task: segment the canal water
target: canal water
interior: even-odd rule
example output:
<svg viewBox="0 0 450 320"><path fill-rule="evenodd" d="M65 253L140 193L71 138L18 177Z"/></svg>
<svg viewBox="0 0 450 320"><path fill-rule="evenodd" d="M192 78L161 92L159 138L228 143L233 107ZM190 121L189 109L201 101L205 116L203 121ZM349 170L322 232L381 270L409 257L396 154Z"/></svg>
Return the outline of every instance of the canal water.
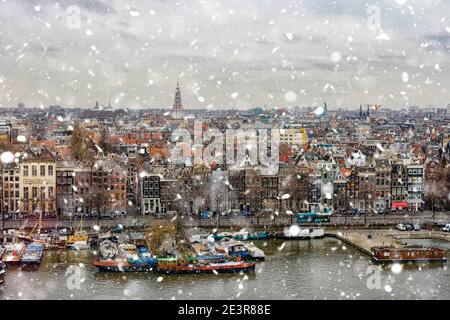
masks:
<svg viewBox="0 0 450 320"><path fill-rule="evenodd" d="M446 264L424 264L387 266L380 269L372 263L368 257L335 239L326 238L309 241L285 241L278 240L258 241L254 242L265 251L267 257L265 262L258 262L255 273L247 274L174 275L170 276L150 273L97 273L92 264L92 253L71 251L46 252L44 260L38 271L30 271L8 270L4 285L0 287L0 299L179 299L450 299L450 272ZM411 244L420 244L439 246L447 250L447 258L450 249L445 241L427 240L411 240Z"/></svg>

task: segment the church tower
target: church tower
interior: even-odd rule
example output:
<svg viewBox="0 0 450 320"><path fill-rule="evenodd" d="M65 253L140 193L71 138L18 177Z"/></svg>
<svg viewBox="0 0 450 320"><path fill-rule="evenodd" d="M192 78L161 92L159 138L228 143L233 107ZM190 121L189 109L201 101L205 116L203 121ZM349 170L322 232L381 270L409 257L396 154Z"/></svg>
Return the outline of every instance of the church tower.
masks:
<svg viewBox="0 0 450 320"><path fill-rule="evenodd" d="M175 93L173 108L173 112L172 114L174 118L178 119L182 119L183 117L183 107L181 93L181 92L178 80L177 83L177 85Z"/></svg>

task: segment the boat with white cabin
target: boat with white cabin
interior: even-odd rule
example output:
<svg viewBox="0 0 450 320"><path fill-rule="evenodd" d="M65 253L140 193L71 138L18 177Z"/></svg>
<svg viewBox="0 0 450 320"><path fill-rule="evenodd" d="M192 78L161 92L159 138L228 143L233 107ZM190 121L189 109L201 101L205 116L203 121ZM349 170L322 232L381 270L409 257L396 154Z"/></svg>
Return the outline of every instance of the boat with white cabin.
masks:
<svg viewBox="0 0 450 320"><path fill-rule="evenodd" d="M282 234L278 237L284 239L301 240L305 239L305 240L309 239L324 238L325 235L324 228L302 228L295 224L289 227L285 227Z"/></svg>

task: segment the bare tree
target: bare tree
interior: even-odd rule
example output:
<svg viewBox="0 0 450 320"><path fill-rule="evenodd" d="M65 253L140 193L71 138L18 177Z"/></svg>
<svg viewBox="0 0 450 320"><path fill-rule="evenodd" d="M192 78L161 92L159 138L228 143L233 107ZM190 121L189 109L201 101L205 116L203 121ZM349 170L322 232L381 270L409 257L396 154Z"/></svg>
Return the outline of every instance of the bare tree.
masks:
<svg viewBox="0 0 450 320"><path fill-rule="evenodd" d="M74 129L72 135L70 139L70 146L72 153L73 156L75 160L80 161L84 160L87 153L87 146L88 136L86 131L79 122L75 122Z"/></svg>
<svg viewBox="0 0 450 320"><path fill-rule="evenodd" d="M441 162L433 168L433 172L430 178L426 182L424 192L425 200L434 213L437 208L449 210L450 208L449 191L450 193L450 165Z"/></svg>
<svg viewBox="0 0 450 320"><path fill-rule="evenodd" d="M99 222L100 216L103 213L105 213L111 202L111 200L108 196L107 188L108 187L105 181L104 176L105 172L102 170L98 170L92 180L92 186L91 191L89 197L89 201L91 210L94 209L97 215L97 222Z"/></svg>
<svg viewBox="0 0 450 320"><path fill-rule="evenodd" d="M105 155L106 155L112 151L112 145L110 141L110 137L109 130L106 126L102 126L100 132L99 146L102 150Z"/></svg>

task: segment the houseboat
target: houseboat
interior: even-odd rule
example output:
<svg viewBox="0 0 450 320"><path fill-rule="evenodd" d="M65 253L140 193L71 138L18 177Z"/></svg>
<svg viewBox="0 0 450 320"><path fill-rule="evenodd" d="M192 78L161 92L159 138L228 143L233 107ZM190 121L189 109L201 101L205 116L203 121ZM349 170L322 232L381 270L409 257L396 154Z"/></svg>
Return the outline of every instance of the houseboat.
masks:
<svg viewBox="0 0 450 320"><path fill-rule="evenodd" d="M239 258L245 260L252 260L250 254L248 250L245 246L243 242L232 240L228 240L228 241L224 239L220 244L216 244L215 249L215 251L219 253L224 253L227 257L234 258Z"/></svg>
<svg viewBox="0 0 450 320"><path fill-rule="evenodd" d="M436 248L420 247L405 247L401 248L387 247L372 247L373 256L373 260L378 263L392 263L399 262L397 263L410 262L446 262L447 260L444 256L444 250Z"/></svg>
<svg viewBox="0 0 450 320"><path fill-rule="evenodd" d="M38 243L35 242L28 245L25 250L21 260L22 265L29 266L36 266L40 264L42 260L44 248L44 246Z"/></svg>
<svg viewBox="0 0 450 320"><path fill-rule="evenodd" d="M284 228L283 233L280 234L276 237L283 239L301 240L306 239L324 238L325 235L324 228L301 228L297 225L295 225L288 227Z"/></svg>
<svg viewBox="0 0 450 320"><path fill-rule="evenodd" d="M112 259L105 259L95 258L94 261L93 265L96 267L97 271L116 272L124 272L137 271L131 265L128 261L129 260L119 257Z"/></svg>
<svg viewBox="0 0 450 320"><path fill-rule="evenodd" d="M118 245L109 240L104 240L99 247L100 258L94 259L94 265L98 271L119 272L125 272L152 271L156 266L156 259L154 259L146 246L137 246L130 244L124 244Z"/></svg>
<svg viewBox="0 0 450 320"><path fill-rule="evenodd" d="M16 265L20 264L23 254L25 250L25 246L23 243L19 242L20 243L15 243L6 245L5 250L5 251L2 257L2 261L7 265Z"/></svg>
<svg viewBox="0 0 450 320"><path fill-rule="evenodd" d="M236 232L232 233L226 232L215 234L213 236L215 240L221 240L225 238L229 238L237 240L246 241L246 240L250 241L255 240L262 240L267 239L269 235L268 234L267 232L255 232L239 231L241 232Z"/></svg>
<svg viewBox="0 0 450 320"><path fill-rule="evenodd" d="M181 262L174 258L163 258L158 260L156 271L159 273L170 274L190 274L213 273L229 273L250 272L254 271L256 263L254 262L237 261L233 261L218 263L204 263L196 262L198 263Z"/></svg>
<svg viewBox="0 0 450 320"><path fill-rule="evenodd" d="M195 257L191 259L193 259L205 261L216 262L221 262L225 261L225 256L224 252L220 252L220 253L213 250L208 249L207 245L203 244L199 242L196 241L191 244L191 247L195 253Z"/></svg>

